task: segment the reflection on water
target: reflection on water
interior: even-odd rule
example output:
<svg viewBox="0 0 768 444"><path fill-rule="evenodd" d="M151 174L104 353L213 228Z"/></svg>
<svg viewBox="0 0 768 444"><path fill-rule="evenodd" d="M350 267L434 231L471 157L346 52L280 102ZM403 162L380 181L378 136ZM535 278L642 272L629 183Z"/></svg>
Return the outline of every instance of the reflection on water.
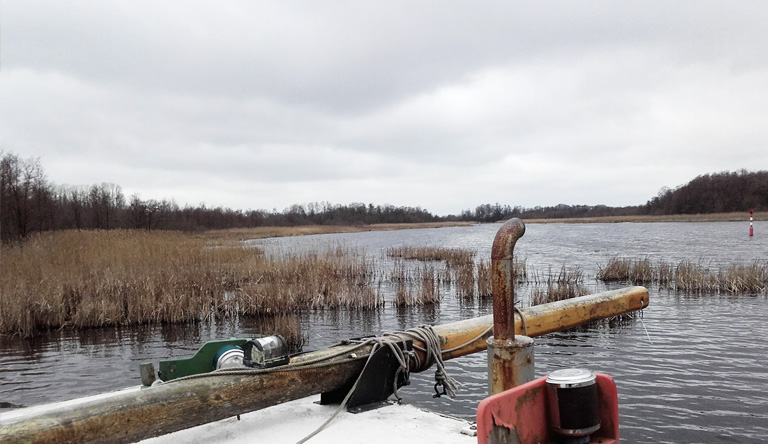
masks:
<svg viewBox="0 0 768 444"><path fill-rule="evenodd" d="M765 341L768 336L768 295L689 295L651 289L651 304L640 319L619 318L537 338L535 347L536 373L539 377L561 367L581 366L613 375L619 389L622 437L624 441L674 443L715 442L750 443L768 441L768 360L765 356ZM34 339L0 338L0 408L56 401L140 384L138 365L143 362L190 356L206 341L236 336L245 337L276 330L278 322L261 319L242 319L223 322L182 325L161 325L50 332ZM565 265L582 267L591 292L611 288L591 279L600 264L615 256L676 262L685 259L716 265L767 259L768 236L749 238L747 225L738 223L529 225L525 236L517 244L516 253L527 258L529 268L545 272ZM284 321L309 351L326 347L344 338L374 335L424 324L439 324L491 313L490 300L468 300L456 297L448 290L442 290L443 300L438 306L396 308L389 304L381 311L308 311ZM497 224L473 227L344 234L260 241L265 248L306 249L331 241L365 249L371 256L382 262L383 250L391 246L439 246L476 249L478 258L488 258ZM474 417L476 407L487 391L486 354L482 353L447 361L447 371L462 384L456 399L433 398L433 372L412 375L413 383L399 391L406 402L467 418ZM767 223L756 223L755 233L768 233ZM519 287L524 298L530 289Z"/></svg>

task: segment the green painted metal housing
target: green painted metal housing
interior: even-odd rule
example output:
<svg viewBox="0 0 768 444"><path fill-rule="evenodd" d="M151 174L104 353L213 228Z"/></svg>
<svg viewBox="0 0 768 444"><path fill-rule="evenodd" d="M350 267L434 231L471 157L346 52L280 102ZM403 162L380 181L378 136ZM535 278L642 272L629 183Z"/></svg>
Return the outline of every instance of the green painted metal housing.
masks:
<svg viewBox="0 0 768 444"><path fill-rule="evenodd" d="M190 358L160 361L158 373L159 379L163 381L167 381L187 376L198 374L212 372L215 368L215 360L217 353L222 347L229 346L236 346L241 348L249 339L245 339L232 338L227 340L208 341Z"/></svg>

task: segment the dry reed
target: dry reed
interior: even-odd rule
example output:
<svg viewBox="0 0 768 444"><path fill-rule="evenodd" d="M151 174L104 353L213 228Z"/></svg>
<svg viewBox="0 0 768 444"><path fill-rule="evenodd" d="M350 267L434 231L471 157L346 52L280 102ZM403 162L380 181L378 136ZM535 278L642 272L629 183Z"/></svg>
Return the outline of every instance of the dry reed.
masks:
<svg viewBox="0 0 768 444"><path fill-rule="evenodd" d="M474 262L469 262L453 267L456 287L457 295L461 297L468 298L474 297L476 283Z"/></svg>
<svg viewBox="0 0 768 444"><path fill-rule="evenodd" d="M249 323L258 334L266 335L267 336L277 334L281 335L286 341L291 352L297 352L301 350L306 343L308 339L307 335L301 331L301 324L294 314L279 314L274 316L262 315L254 317Z"/></svg>
<svg viewBox="0 0 768 444"><path fill-rule="evenodd" d="M637 283L645 283L656 282L660 288L699 293L717 293L721 292L736 294L740 293L753 294L764 292L768 289L768 263L762 262L755 262L747 265L741 264L730 265L714 270L700 263L695 263L684 259L675 266L662 261L653 266L647 258L639 260L611 258L605 266L599 266L597 279L608 282L613 281L619 281Z"/></svg>
<svg viewBox="0 0 768 444"><path fill-rule="evenodd" d="M390 278L395 287L394 305L400 307L415 305L415 300L409 284L411 278L404 266L398 265L392 272Z"/></svg>
<svg viewBox="0 0 768 444"><path fill-rule="evenodd" d="M436 275L434 267L428 267L424 266L421 271L421 287L418 296L418 300L420 305L429 304L433 304L439 302L440 298L439 285L436 280Z"/></svg>
<svg viewBox="0 0 768 444"><path fill-rule="evenodd" d="M649 258L637 259L625 259L613 258L608 261L605 267L598 266L597 279L605 282L618 281L628 281L641 283L653 281L656 275L653 266Z"/></svg>
<svg viewBox="0 0 768 444"><path fill-rule="evenodd" d="M492 297L492 273L491 264L487 263L483 260L480 260L477 265L477 286L478 296L482 298ZM527 259L525 258L519 259L515 257L513 260L513 278L516 284L523 284L527 282L528 275L527 268Z"/></svg>
<svg viewBox="0 0 768 444"><path fill-rule="evenodd" d="M394 247L388 248L386 252L387 256L394 258L400 258L408 260L431 261L444 261L450 267L460 266L467 263L472 263L474 260L475 252L470 250L454 248L430 247L406 247Z"/></svg>
<svg viewBox="0 0 768 444"><path fill-rule="evenodd" d="M564 265L557 275L553 275L551 271L547 274L546 279L540 278L537 273L534 280L537 286L532 290L531 297L531 305L536 305L563 300L585 295L589 292L583 284L583 271L578 267L567 269ZM538 286L544 284L543 288Z"/></svg>
<svg viewBox="0 0 768 444"><path fill-rule="evenodd" d="M435 261L445 261L445 268L436 272L432 267L430 277L425 277L425 272L417 273L415 279L422 282L422 288L419 292L419 296L415 298L407 298L408 289L399 285L396 291L396 305L428 304L439 301L439 294L435 297L430 297L429 284L438 289L441 283L450 284L455 284L457 295L466 298L473 298L475 291L474 257L475 251L455 248L429 247L412 247L403 246L387 248L386 254L390 258L428 262ZM408 281L408 274L401 271L401 265L394 269L398 279L404 279ZM424 283L427 281L432 284Z"/></svg>
<svg viewBox="0 0 768 444"><path fill-rule="evenodd" d="M390 274L390 283L395 287L394 305L399 307L428 305L438 303L441 297L440 292L438 274L432 266L425 266L421 268L411 269L406 268L403 264L396 264Z"/></svg>
<svg viewBox="0 0 768 444"><path fill-rule="evenodd" d="M482 260L481 259L477 265L477 286L478 296L482 298L492 297L492 274L490 264L489 264Z"/></svg>
<svg viewBox="0 0 768 444"><path fill-rule="evenodd" d="M236 245L245 240L279 237L285 237L337 233L350 233L372 231L389 231L405 229L437 228L461 226L472 226L474 222L465 222L458 221L454 222L399 223L383 224L357 225L312 225L279 227L275 226L267 226L248 228L236 228L220 230L211 230L203 232L202 236L207 240L218 245Z"/></svg>
<svg viewBox="0 0 768 444"><path fill-rule="evenodd" d="M304 308L346 308L369 309L379 307L383 302L374 288L373 263L360 254L333 251L295 256L265 257L259 250L240 247L210 247L202 237L174 232L119 231L69 231L38 234L22 244L3 250L3 266L0 272L0 332L29 336L42 329L69 327L89 327L128 324L189 322L236 315L271 315L291 312Z"/></svg>

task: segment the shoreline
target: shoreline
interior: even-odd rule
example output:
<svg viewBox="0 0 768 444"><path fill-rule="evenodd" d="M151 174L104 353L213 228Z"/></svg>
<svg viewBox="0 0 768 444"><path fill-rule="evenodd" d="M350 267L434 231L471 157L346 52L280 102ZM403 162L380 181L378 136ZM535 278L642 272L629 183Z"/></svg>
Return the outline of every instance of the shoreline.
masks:
<svg viewBox="0 0 768 444"><path fill-rule="evenodd" d="M372 231L389 231L407 229L438 228L451 227L466 227L481 224L475 221L453 221L449 222L406 223L359 225L312 225L281 227L269 226L250 228L240 228L206 231L199 235L209 241L228 242L239 242L244 240L324 234L365 232ZM544 218L522 219L527 224L563 223L567 224L580 223L644 223L667 222L749 222L749 212L730 213L690 214L668 215L638 215L571 218ZM768 213L754 213L754 221L763 221L768 220ZM491 223L503 223L503 221Z"/></svg>
<svg viewBox="0 0 768 444"><path fill-rule="evenodd" d="M246 240L323 234L352 233L375 231L388 231L410 229L457 227L468 227L482 223L474 221L452 221L448 222L403 223L360 225L313 225L280 227L274 226L267 226L251 228L240 228L217 230L209 230L197 235L206 240L220 245L238 243ZM536 224L559 223L566 224L589 223L644 223L677 222L749 222L749 212L744 212L728 213L690 214L666 215L637 215L570 218L544 218L522 219L527 224ZM754 221L768 221L768 213L754 213L753 217ZM493 223L502 223L506 220L502 220Z"/></svg>
<svg viewBox="0 0 768 444"><path fill-rule="evenodd" d="M373 231L390 231L408 229L463 227L477 225L477 222L456 221L452 222L399 223L362 225L315 225L280 227L269 226L250 228L240 228L206 231L199 235L206 240L219 243L238 242L248 240L281 237L303 236L307 235L364 232Z"/></svg>
<svg viewBox="0 0 768 444"><path fill-rule="evenodd" d="M734 213L685 214L671 215L639 215L617 216L575 218L523 219L525 223L535 224L542 223L644 223L667 222L744 222L748 223L750 217L749 212L738 212ZM753 216L754 221L763 221L768 220L766 213L759 213L755 212Z"/></svg>

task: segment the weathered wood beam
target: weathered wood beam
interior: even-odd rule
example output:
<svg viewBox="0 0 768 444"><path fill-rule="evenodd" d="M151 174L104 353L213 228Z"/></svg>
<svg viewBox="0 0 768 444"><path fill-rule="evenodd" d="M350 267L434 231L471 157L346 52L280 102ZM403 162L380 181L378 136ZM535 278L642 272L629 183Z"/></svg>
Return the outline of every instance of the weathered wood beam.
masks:
<svg viewBox="0 0 768 444"><path fill-rule="evenodd" d="M536 337L549 333L568 329L594 321L632 312L647 307L649 303L649 295L646 287L634 286L530 307L521 309L523 315L521 320L520 313L515 313L515 334ZM473 342L453 352L443 353L443 359L449 359L485 350L487 347L486 340L491 333L479 338L493 323L493 315L479 317L433 327L441 340L442 350L450 350L473 340ZM523 319L527 328L523 328Z"/></svg>
<svg viewBox="0 0 768 444"><path fill-rule="evenodd" d="M48 409L30 407L28 415L6 414L0 419L0 443L76 443L105 442L126 443L161 435L234 416L292 400L340 388L357 377L362 369L370 349L356 350L354 358L346 353L332 359L329 365L299 368L291 371L244 375L237 374L179 381L93 400L75 405L60 404ZM648 292L642 287L634 287L522 309L528 336L537 336L644 308L648 305ZM443 355L448 359L484 350L486 346L485 338L476 338L486 332L493 322L492 315L433 327L445 351L473 341L460 349ZM351 345L298 355L291 359L291 366L350 349ZM517 334L523 334L521 319L516 319Z"/></svg>

